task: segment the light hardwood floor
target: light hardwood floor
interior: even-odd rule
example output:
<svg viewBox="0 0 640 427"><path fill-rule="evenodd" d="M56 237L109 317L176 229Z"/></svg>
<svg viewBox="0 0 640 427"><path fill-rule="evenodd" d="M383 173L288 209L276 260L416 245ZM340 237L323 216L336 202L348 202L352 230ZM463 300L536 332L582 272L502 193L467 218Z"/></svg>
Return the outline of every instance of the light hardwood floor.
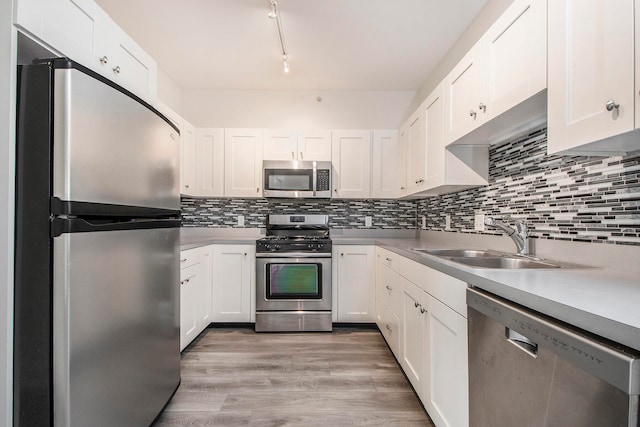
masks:
<svg viewBox="0 0 640 427"><path fill-rule="evenodd" d="M153 426L303 426L307 427L334 426L433 426L430 420L378 331L371 330L338 329L331 333L298 333L258 334L248 329L223 329L209 328L184 351L182 357L182 382L174 397Z"/></svg>

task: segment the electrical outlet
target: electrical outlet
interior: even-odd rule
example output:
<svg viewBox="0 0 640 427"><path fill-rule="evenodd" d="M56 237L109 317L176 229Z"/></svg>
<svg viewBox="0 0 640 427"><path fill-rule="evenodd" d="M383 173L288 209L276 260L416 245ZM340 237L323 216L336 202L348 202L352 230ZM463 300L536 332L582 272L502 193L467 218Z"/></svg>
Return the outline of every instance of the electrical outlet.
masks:
<svg viewBox="0 0 640 427"><path fill-rule="evenodd" d="M485 218L485 214L481 213L476 213L475 216L474 225L474 229L477 231L485 231L485 222L484 224Z"/></svg>
<svg viewBox="0 0 640 427"><path fill-rule="evenodd" d="M422 216L421 221L421 227L422 229L426 229L426 216Z"/></svg>
<svg viewBox="0 0 640 427"><path fill-rule="evenodd" d="M370 216L366 216L365 219L365 227L372 227L372 217Z"/></svg>
<svg viewBox="0 0 640 427"><path fill-rule="evenodd" d="M445 219L445 230L447 230L451 229L451 218L450 214L446 214Z"/></svg>
<svg viewBox="0 0 640 427"><path fill-rule="evenodd" d="M245 225L245 219L243 215L238 215L237 218L237 225L242 227L243 226Z"/></svg>

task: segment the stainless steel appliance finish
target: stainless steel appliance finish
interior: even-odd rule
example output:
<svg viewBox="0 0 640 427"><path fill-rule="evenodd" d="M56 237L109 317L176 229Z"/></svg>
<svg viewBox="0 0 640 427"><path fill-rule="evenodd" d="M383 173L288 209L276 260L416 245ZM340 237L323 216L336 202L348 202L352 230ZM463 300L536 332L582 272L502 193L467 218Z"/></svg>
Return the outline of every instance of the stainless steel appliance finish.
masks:
<svg viewBox="0 0 640 427"><path fill-rule="evenodd" d="M267 236L256 243L256 331L261 332L286 331L332 331L331 254L332 246L329 238L328 219L327 215L270 215L267 222Z"/></svg>
<svg viewBox="0 0 640 427"><path fill-rule="evenodd" d="M271 161L265 160L263 163L263 197L289 198L331 198L332 165L330 161Z"/></svg>
<svg viewBox="0 0 640 427"><path fill-rule="evenodd" d="M92 425L145 426L155 418L179 382L180 355L176 338L179 333L179 321L175 307L179 307L179 286L166 286L167 278L179 278L178 265L174 261L178 254L179 228L123 230L108 232L66 233L54 238L54 296L53 343L54 365L54 425L88 426Z"/></svg>
<svg viewBox="0 0 640 427"><path fill-rule="evenodd" d="M179 319L179 205L178 186L179 132L165 117L132 94L68 59L58 58L20 67L16 158L16 242L14 348L14 426L149 426L176 390L180 381Z"/></svg>
<svg viewBox="0 0 640 427"><path fill-rule="evenodd" d="M640 355L632 350L615 345L478 289L467 289L469 346L470 426L475 427L526 425L531 426L613 426L638 427L640 383Z"/></svg>

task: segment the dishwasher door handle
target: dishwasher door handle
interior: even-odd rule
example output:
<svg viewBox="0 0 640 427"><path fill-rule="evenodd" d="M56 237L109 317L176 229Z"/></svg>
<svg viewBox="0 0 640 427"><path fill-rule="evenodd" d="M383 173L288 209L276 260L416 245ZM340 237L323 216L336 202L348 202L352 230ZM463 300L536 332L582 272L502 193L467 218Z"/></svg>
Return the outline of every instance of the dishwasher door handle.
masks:
<svg viewBox="0 0 640 427"><path fill-rule="evenodd" d="M539 357L538 356L538 344L523 335L518 333L507 327L505 327L505 336L508 341L526 353L535 358Z"/></svg>

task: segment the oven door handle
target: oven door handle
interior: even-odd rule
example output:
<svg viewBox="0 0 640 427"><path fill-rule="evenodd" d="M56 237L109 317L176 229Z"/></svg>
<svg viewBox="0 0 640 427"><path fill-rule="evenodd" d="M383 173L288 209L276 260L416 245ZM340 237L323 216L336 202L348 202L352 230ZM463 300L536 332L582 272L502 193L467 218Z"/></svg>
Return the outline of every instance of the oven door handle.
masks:
<svg viewBox="0 0 640 427"><path fill-rule="evenodd" d="M333 254L329 253L307 252L268 252L264 253L256 253L256 258L317 258L331 258Z"/></svg>

